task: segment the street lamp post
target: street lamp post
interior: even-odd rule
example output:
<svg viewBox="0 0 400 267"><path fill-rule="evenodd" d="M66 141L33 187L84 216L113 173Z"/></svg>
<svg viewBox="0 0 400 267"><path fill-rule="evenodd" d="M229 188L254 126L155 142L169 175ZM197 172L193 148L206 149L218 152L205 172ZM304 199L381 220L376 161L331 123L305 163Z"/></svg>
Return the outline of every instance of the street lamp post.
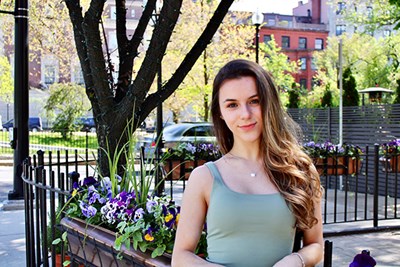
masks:
<svg viewBox="0 0 400 267"><path fill-rule="evenodd" d="M259 61L259 28L260 26L263 22L263 16L262 12L257 9L255 13L253 14L252 18L252 22L256 29L255 39L256 49L255 47L256 63L260 62Z"/></svg>
<svg viewBox="0 0 400 267"><path fill-rule="evenodd" d="M162 102L157 104L156 112L157 110L156 125L156 129L157 139L155 153L156 153L157 165L155 177L155 184L158 185L156 194L161 195L164 190L164 186L161 168L160 162L161 156L161 151L163 147L162 137L163 123L163 113ZM160 15L163 4L163 0L157 0L156 3L155 10L153 14L153 22L155 26L160 22ZM160 61L157 71L157 92L160 93L162 89L162 65ZM147 5L147 0L143 1L143 6Z"/></svg>

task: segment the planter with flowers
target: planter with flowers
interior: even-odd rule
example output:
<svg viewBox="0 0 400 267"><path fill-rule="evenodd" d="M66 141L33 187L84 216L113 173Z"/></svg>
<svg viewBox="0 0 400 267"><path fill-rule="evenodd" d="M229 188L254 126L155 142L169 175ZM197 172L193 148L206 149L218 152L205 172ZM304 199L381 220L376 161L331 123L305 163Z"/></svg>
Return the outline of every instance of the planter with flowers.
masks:
<svg viewBox="0 0 400 267"><path fill-rule="evenodd" d="M220 153L217 145L210 143L198 143L182 142L175 147L166 149L163 154L164 169L167 175L167 180L179 180L183 179L188 180L190 173L195 167L200 166L207 162L216 160L221 157L221 153Z"/></svg>
<svg viewBox="0 0 400 267"><path fill-rule="evenodd" d="M360 157L363 153L362 149L358 146L345 143L341 145L336 145L328 141L321 143L309 142L303 145L305 152L312 158L317 169L320 175L351 175L359 173L361 166L361 161Z"/></svg>
<svg viewBox="0 0 400 267"><path fill-rule="evenodd" d="M379 149L379 152L381 156L379 160L383 166L383 170L387 172L400 172L400 139L395 139L387 143L382 144Z"/></svg>
<svg viewBox="0 0 400 267"><path fill-rule="evenodd" d="M66 240L68 244L68 253L72 259L88 266L170 266L171 256L180 209L172 200L165 196L155 196L159 184L155 184L153 169L158 167L156 162L145 163L143 154L138 164L135 158L134 143L130 140L122 152L114 153L114 158L109 157L110 177L88 177L73 184L73 189L67 202L62 209L66 216L60 221L66 233ZM118 156L127 156L123 177L116 175ZM198 253L204 252L205 232L204 232L199 243Z"/></svg>

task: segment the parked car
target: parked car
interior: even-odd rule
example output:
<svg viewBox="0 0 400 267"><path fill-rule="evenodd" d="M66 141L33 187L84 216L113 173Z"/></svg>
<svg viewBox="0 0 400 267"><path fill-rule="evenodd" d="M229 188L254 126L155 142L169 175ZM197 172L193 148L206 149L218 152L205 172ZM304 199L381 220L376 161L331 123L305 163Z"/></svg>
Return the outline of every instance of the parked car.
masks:
<svg viewBox="0 0 400 267"><path fill-rule="evenodd" d="M195 123L184 123L174 124L164 127L163 132L162 140L164 148L173 148L181 142L189 142L196 143L194 142L209 143L216 143L216 138L213 133L213 127L211 123L205 122L199 123L193 122ZM138 139L137 148L144 147L145 157L150 157L154 156L157 140L156 141L157 136L154 132L153 134L144 136Z"/></svg>
<svg viewBox="0 0 400 267"><path fill-rule="evenodd" d="M157 122L154 122L150 121L150 126L146 121L143 123L147 123L146 124L145 126L146 132L151 133L155 133L157 130ZM173 125L176 123L168 121L163 123L163 128L167 127L168 126Z"/></svg>
<svg viewBox="0 0 400 267"><path fill-rule="evenodd" d="M42 126L42 122L41 117L29 117L29 122L28 127L29 131L35 132L44 130L43 129ZM3 127L3 131L9 131L9 129L14 127L13 122L14 124L14 122L13 118L2 125Z"/></svg>
<svg viewBox="0 0 400 267"><path fill-rule="evenodd" d="M80 125L82 126L81 131L91 132L94 133L96 132L96 128L95 124L94 119L93 117L81 117L77 119L76 124Z"/></svg>
<svg viewBox="0 0 400 267"><path fill-rule="evenodd" d="M183 142L189 142L196 143L194 142L209 143L216 143L216 138L213 132L213 127L211 123L205 122L200 123L181 123L168 126L164 128L163 133L163 139L164 147L169 148L175 147L178 143Z"/></svg>

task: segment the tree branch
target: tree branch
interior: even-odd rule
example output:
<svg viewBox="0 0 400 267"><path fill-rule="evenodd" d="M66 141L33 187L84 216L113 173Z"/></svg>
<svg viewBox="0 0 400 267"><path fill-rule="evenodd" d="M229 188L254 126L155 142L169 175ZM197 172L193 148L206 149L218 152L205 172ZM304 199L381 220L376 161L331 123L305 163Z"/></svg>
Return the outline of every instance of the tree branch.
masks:
<svg viewBox="0 0 400 267"><path fill-rule="evenodd" d="M127 92L128 87L131 83L132 75L132 70L134 62L134 58L138 56L138 48L142 40L147 26L149 22L156 5L156 0L150 0L148 1L133 35L132 39L129 42L126 36L126 17L125 0L116 0L117 6L117 37L120 60L118 76L118 81L117 85L115 98L116 102L120 102ZM120 15L122 17L120 20Z"/></svg>
<svg viewBox="0 0 400 267"><path fill-rule="evenodd" d="M130 87L128 94L129 98L125 98L119 105L126 108L123 110L132 110L135 104L136 109L139 109L149 90L154 80L155 76L163 57L164 57L165 51L179 16L182 0L164 2L164 4L153 32L152 37L143 62L134 81Z"/></svg>
<svg viewBox="0 0 400 267"><path fill-rule="evenodd" d="M165 101L176 89L184 79L204 50L211 41L214 35L218 29L234 0L221 0L216 10L203 32L194 45L170 79L163 87L161 92L157 92L150 95L146 98L142 106L145 108L141 111L144 117L148 115L156 106L159 100Z"/></svg>
<svg viewBox="0 0 400 267"><path fill-rule="evenodd" d="M94 89L94 82L92 74L90 70L90 65L88 59L87 44L85 40L84 31L82 27L83 23L82 8L79 1L70 0L66 0L66 5L68 9L70 18L73 26L75 45L79 59L83 74L83 77L85 82L86 94L92 104L93 109L98 109L98 102L95 96Z"/></svg>
<svg viewBox="0 0 400 267"><path fill-rule="evenodd" d="M95 95L98 100L99 109L101 109L103 113L107 113L108 110L112 110L114 105L112 88L110 88L108 74L106 68L106 64L102 48L100 29L100 21L104 6L105 0L92 0L89 8L85 15L82 26L86 39L85 38L86 44L91 44L87 48L87 58L84 60L88 60L90 65L90 73L97 76L94 80Z"/></svg>

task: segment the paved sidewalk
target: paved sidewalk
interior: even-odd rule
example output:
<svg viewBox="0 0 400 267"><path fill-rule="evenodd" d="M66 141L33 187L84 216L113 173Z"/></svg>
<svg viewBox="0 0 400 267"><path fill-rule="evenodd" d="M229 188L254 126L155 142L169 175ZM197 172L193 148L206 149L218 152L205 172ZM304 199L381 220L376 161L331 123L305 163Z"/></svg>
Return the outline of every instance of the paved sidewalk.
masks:
<svg viewBox="0 0 400 267"><path fill-rule="evenodd" d="M333 267L339 267L348 266L355 255L366 249L370 250L371 254L377 261L377 266L400 266L400 230L394 230L390 231L331 237L327 237L328 240L333 241ZM9 191L13 189L13 185L12 166L0 166L0 266L15 267L26 266L25 251L25 219L23 210L4 210L9 204L7 200ZM334 232L348 229L372 227L372 221L365 221L367 222L332 224L324 225L324 231ZM387 225L393 225L400 226L400 220L392 220L390 221L379 221L380 226ZM322 267L321 263L318 267Z"/></svg>

